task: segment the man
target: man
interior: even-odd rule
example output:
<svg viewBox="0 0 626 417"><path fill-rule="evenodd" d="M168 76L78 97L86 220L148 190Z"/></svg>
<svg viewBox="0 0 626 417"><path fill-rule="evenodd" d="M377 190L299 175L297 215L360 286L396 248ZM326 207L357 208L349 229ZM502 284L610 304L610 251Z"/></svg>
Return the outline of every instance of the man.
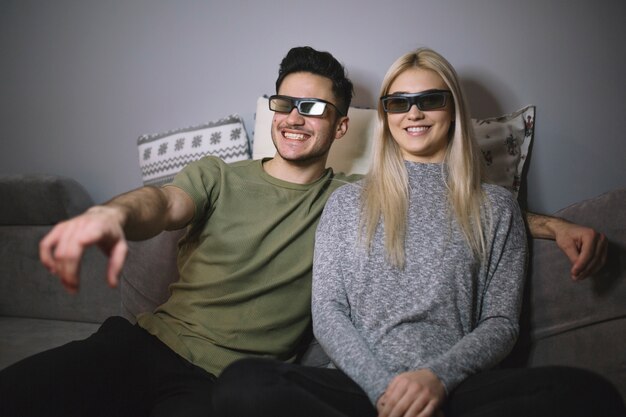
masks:
<svg viewBox="0 0 626 417"><path fill-rule="evenodd" d="M291 49L282 61L276 85L277 95L269 100L275 113L271 133L277 151L274 159L226 164L215 158L206 158L186 166L171 185L160 188L144 187L119 196L104 205L92 207L86 213L56 226L40 243L41 261L71 293L79 289L79 261L86 247L97 244L110 258L106 276L110 286L115 286L127 252L126 239L146 239L162 231L190 227L179 252L180 280L171 287L171 297L153 313L141 315L135 327L122 318L109 318L92 337L33 356L0 372L1 416L105 416L120 415L185 416L210 415L210 395L216 376L231 362L247 356L271 357L287 361L294 358L310 322L311 265L315 229L326 200L337 186L357 178L336 174L325 167L330 145L348 131L347 112L354 90L340 63L329 54L306 47ZM577 226L550 228L554 224L563 225L558 219L547 219L540 229L546 238L565 233L564 241L577 242L574 258L579 277L596 267L597 233Z"/></svg>
<svg viewBox="0 0 626 417"><path fill-rule="evenodd" d="M126 415L190 416L209 415L211 390L216 376L232 361L250 355L270 356L284 360L292 360L310 322L310 282L314 232L325 202L335 188L355 178L335 174L324 166L332 142L345 134L348 126L347 110L354 90L342 67L330 54L307 48L293 48L283 60L276 85L279 96L272 100L272 108L278 109L271 131L277 151L276 158L264 161L246 161L228 165L212 157L191 164L177 176L172 185L161 188L146 187L125 194L57 226L40 242L41 260L71 293L79 289L79 259L87 246L98 245L110 258L107 274L109 284L115 285L127 251L126 239L146 239L164 230L178 229L189 225L191 230L179 255L180 281L172 287L171 298L154 312L139 317L137 327L120 318L109 318L92 337L33 356L0 372L1 416L99 416ZM301 102L302 96L315 98Z"/></svg>

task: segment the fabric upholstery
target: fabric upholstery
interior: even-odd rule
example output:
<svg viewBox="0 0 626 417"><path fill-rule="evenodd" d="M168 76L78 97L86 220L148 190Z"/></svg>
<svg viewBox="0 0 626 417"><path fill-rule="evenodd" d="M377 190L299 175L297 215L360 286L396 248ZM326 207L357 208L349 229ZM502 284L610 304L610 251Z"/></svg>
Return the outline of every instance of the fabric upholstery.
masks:
<svg viewBox="0 0 626 417"><path fill-rule="evenodd" d="M6 294L0 303L0 315L91 322L100 322L110 315L118 313L119 289L110 289L107 285L105 276L106 270L106 257L95 248L88 249L82 262L80 291L74 295L67 293L60 283L58 278L50 275L41 263L38 254L38 243L51 228L47 226L0 226L0 259L4 260L0 265L0 294Z"/></svg>
<svg viewBox="0 0 626 417"><path fill-rule="evenodd" d="M75 180L66 177L51 175L30 174L28 175L0 175L0 225L52 225L63 219L79 214L94 203L82 185Z"/></svg>
<svg viewBox="0 0 626 417"><path fill-rule="evenodd" d="M89 336L98 329L99 324L76 321L25 318L21 317L8 317L0 316L0 361L0 369L27 357L45 350L62 345L70 341L83 339Z"/></svg>
<svg viewBox="0 0 626 417"><path fill-rule="evenodd" d="M569 273L571 264L552 240L534 240L531 248L532 254L528 287L529 300L524 317L527 333L525 343L531 343L527 363L534 366L550 364L579 366L600 371L616 384L626 399L626 196L626 189L618 189L585 201L579 202L559 211L555 215L604 232L609 241L609 254L606 266L596 275L581 282L572 282Z"/></svg>
<svg viewBox="0 0 626 417"><path fill-rule="evenodd" d="M137 242L129 242L129 253L122 273L121 315L134 323L136 320L136 316L140 313L153 310L167 299L169 295L168 286L179 278L176 261L177 255L177 243L184 234L185 229L175 231L166 231L149 240Z"/></svg>
<svg viewBox="0 0 626 417"><path fill-rule="evenodd" d="M119 313L119 290L109 288L105 281L106 259L95 247L87 251L82 262L80 292L74 296L67 293L60 284L58 279L49 274L39 260L39 242L55 223L80 213L94 203L83 187L75 180L59 176L45 175L1 175L0 180L0 275L0 369L21 358L88 335L108 316Z"/></svg>

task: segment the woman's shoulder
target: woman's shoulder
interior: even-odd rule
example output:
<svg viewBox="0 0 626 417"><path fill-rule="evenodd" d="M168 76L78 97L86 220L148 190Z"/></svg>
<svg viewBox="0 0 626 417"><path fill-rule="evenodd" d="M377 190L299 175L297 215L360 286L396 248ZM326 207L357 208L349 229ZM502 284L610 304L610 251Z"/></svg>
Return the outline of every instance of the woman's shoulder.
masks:
<svg viewBox="0 0 626 417"><path fill-rule="evenodd" d="M491 206L498 211L519 211L519 206L516 197L511 191L501 186L493 184L483 183L482 188Z"/></svg>
<svg viewBox="0 0 626 417"><path fill-rule="evenodd" d="M340 186L334 191L328 201L340 201L344 202L348 201L352 201L360 199L361 194L363 187L363 179L355 182L345 184Z"/></svg>
<svg viewBox="0 0 626 417"><path fill-rule="evenodd" d="M332 212L335 215L342 213L354 213L354 210L358 209L361 201L361 193L363 185L362 180L352 183L344 184L336 189L331 195L326 203L324 211L327 215Z"/></svg>

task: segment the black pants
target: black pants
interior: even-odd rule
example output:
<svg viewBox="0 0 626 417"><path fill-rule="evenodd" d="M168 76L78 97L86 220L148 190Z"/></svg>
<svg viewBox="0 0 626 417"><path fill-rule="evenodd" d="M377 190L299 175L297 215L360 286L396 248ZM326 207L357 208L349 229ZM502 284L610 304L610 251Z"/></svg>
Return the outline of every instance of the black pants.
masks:
<svg viewBox="0 0 626 417"><path fill-rule="evenodd" d="M185 360L139 326L135 326L119 316L107 319L96 333L84 340L70 343L23 360L0 371L0 417L52 416L79 417L195 416L211 416L210 396L215 380L214 376Z"/></svg>
<svg viewBox="0 0 626 417"><path fill-rule="evenodd" d="M626 413L620 395L611 384L595 374L578 369L562 367L542 367L523 369L507 369L488 371L467 379L448 397L443 408L445 417L560 417L624 417ZM378 412L357 384L339 370L306 367L261 359L246 359L230 365L220 376L213 392L213 399L216 415L223 417L348 417L375 417Z"/></svg>

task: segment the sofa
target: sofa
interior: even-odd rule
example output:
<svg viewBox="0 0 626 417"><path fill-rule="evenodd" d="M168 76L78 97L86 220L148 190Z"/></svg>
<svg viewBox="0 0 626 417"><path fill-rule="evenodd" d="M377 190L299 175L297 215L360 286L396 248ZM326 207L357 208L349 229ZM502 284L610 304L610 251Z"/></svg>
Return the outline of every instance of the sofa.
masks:
<svg viewBox="0 0 626 417"><path fill-rule="evenodd" d="M133 322L139 313L151 310L168 298L168 285L177 279L176 254L177 243L185 231L164 232L149 240L129 243L129 250L118 288L110 289L105 280L106 258L96 249L88 249L82 262L80 291L74 295L66 293L56 278L50 275L39 262L38 243L54 224L80 213L93 204L92 197L77 180L56 175L0 175L0 369L37 352L89 336L107 316L120 315ZM556 215L604 232L610 241L607 265L596 275L582 282L571 282L569 261L552 240L530 240L531 251L519 342L503 366L571 365L593 370L605 376L615 384L626 400L626 189L617 189L560 210ZM253 137L248 138L243 121L238 115L232 115L193 126L140 136L137 141L140 167L144 184L159 185L168 181L187 162L207 154L216 155L228 162L273 156L274 150L269 133L272 116L265 96L257 99ZM516 195L523 194L522 179L534 131L535 106L527 106L510 114L472 121L486 163L488 179L505 187ZM372 138L377 128L376 110L351 108L349 133L332 147L328 163L338 171L364 173L367 169L372 148ZM313 339L303 345L300 362L322 367L329 360Z"/></svg>
<svg viewBox="0 0 626 417"><path fill-rule="evenodd" d="M109 315L121 315L133 322L138 313L152 309L168 297L168 285L177 279L176 246L184 231L164 232L149 240L129 243L129 253L122 273L120 288L110 289L104 279L106 259L97 249L88 250L82 263L80 291L75 296L66 293L56 278L50 275L40 263L38 257L38 243L53 224L83 211L93 203L85 189L73 179L47 175L0 176L0 309L0 369L24 357L90 335ZM556 215L603 231L609 239L609 257L606 265L598 274L582 282L572 282L569 276L570 263L553 241L532 239L528 278L522 316L522 332L517 346L505 362L505 366L535 366L555 364L576 366L596 371L611 380L626 399L626 189L618 189L560 210ZM303 352L301 360L307 364L321 366L328 360L317 344L313 343Z"/></svg>
<svg viewBox="0 0 626 417"><path fill-rule="evenodd" d="M71 179L52 175L2 175L0 179L0 339L0 368L39 351L73 340L83 338L91 334L106 317L119 313L120 291L108 289L105 280L100 278L106 265L106 258L96 249L88 250L82 263L82 283L79 294L69 295L55 278L49 274L39 261L38 246L41 239L55 223L81 213L94 203L87 192L78 182Z"/></svg>

